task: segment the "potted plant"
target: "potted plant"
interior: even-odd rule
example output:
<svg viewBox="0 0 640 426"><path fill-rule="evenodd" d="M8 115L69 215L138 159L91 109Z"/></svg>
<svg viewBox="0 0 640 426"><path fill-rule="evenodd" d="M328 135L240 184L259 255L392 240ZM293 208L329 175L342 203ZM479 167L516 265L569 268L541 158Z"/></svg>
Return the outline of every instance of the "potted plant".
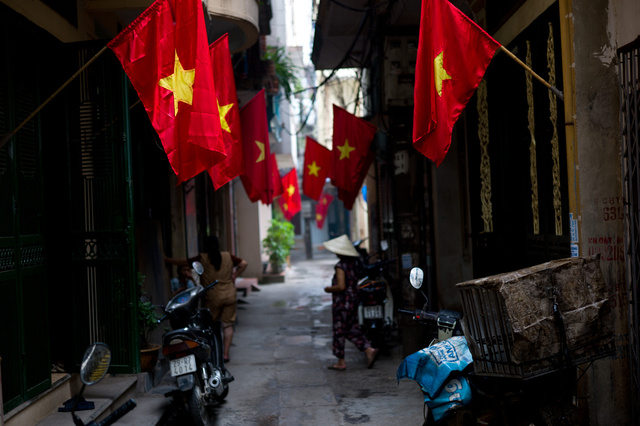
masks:
<svg viewBox="0 0 640 426"><path fill-rule="evenodd" d="M266 238L262 241L262 245L265 252L269 258L269 262L273 273L278 273L282 272L282 267L286 262L295 241L294 236L294 226L289 222L278 217L276 217L271 220L271 225L268 230Z"/></svg>
<svg viewBox="0 0 640 426"><path fill-rule="evenodd" d="M261 60L266 63L266 74L270 77L275 79L275 81L269 82L268 86L276 93L282 88L285 96L289 101L294 92L301 89L300 81L295 73L299 69L287 54L285 47L271 46L267 46L266 51Z"/></svg>
<svg viewBox="0 0 640 426"><path fill-rule="evenodd" d="M158 321L159 317L157 313L156 308L143 292L142 288L145 278L144 274L138 273L138 281L140 292L140 297L138 298L137 311L138 330L140 341L141 369L144 373L153 370L157 362L161 345L150 342L151 333L156 330L159 325Z"/></svg>

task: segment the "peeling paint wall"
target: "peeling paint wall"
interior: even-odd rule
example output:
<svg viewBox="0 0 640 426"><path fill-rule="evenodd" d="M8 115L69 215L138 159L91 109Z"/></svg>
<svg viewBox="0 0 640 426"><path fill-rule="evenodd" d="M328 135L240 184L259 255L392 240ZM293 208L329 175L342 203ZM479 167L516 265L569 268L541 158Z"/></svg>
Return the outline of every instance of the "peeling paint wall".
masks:
<svg viewBox="0 0 640 426"><path fill-rule="evenodd" d="M627 394L629 373L628 356L627 314L623 241L623 231L619 112L620 107L616 58L616 29L621 17L615 11L621 12L631 1L610 2L606 0L579 1L573 0L576 116L575 115L578 159L581 240L579 246L581 255L601 254L602 266L612 305L617 352L614 356L597 361L588 371L586 381L582 384L589 398L589 424L629 424L630 405Z"/></svg>

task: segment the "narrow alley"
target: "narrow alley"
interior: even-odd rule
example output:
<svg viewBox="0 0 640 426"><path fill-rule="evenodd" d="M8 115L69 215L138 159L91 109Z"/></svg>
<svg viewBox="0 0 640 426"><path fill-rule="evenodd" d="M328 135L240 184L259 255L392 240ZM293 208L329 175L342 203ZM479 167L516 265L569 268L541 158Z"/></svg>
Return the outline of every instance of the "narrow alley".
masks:
<svg viewBox="0 0 640 426"><path fill-rule="evenodd" d="M330 253L316 253L313 260L306 260L304 249L292 250L292 267L287 271L285 283L261 284L259 292L250 292L238 306L238 320L228 367L235 378L226 401L219 406L217 425L343 425L358 424L387 425L391 424L422 425L422 395L417 384L412 381L396 382L396 369L402 360L399 344L388 354L381 354L372 369L366 369L364 356L351 343L347 343L346 352L347 370L343 372L326 369L336 360L331 353L331 296L322 290L332 277L336 256ZM169 408L161 424L168 426L189 424L185 413ZM166 392L167 379L154 392Z"/></svg>

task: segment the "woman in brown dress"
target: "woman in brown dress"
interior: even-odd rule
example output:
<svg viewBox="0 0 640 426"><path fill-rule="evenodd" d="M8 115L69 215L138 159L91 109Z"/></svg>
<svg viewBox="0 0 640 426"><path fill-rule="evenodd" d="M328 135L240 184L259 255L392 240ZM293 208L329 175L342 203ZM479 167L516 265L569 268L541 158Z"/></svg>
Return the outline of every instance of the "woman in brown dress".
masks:
<svg viewBox="0 0 640 426"><path fill-rule="evenodd" d="M224 361L229 363L229 351L233 337L233 325L236 319L237 291L235 285L235 279L242 274L248 265L246 261L225 251L220 251L218 238L214 236L207 236L204 242L204 251L197 256L187 259L179 259L165 258L166 263L181 265L191 265L193 261L198 261L203 265L204 271L200 278L201 285L206 286L218 279L218 284L205 295L205 305L210 311L214 320L222 321L224 340Z"/></svg>

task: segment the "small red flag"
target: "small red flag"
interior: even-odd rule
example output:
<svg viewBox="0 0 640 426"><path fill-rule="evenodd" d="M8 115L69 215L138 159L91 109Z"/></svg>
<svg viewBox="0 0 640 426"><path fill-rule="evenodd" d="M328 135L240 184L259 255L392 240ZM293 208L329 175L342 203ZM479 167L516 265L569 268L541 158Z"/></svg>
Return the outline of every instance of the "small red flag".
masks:
<svg viewBox="0 0 640 426"><path fill-rule="evenodd" d="M316 205L316 224L318 229L322 229L326 218L328 213L329 206L333 200L335 198L329 194L323 193L320 198L318 203Z"/></svg>
<svg viewBox="0 0 640 426"><path fill-rule="evenodd" d="M356 182L355 189L351 191L343 190L345 189L338 188L338 198L343 201L344 205L347 210L351 210L359 193L362 186L367 175L369 169L376 155L371 151L370 151L365 159L363 167L358 176Z"/></svg>
<svg viewBox="0 0 640 426"><path fill-rule="evenodd" d="M244 156L245 172L241 177L242 182L246 192L252 202L260 200L267 205L273 203L273 193L272 164L269 141L265 95L264 88L250 100L240 111L242 127L242 143Z"/></svg>
<svg viewBox="0 0 640 426"><path fill-rule="evenodd" d="M313 139L307 136L304 158L303 181L303 193L312 199L319 200L327 177L329 176L332 156L331 151Z"/></svg>
<svg viewBox="0 0 640 426"><path fill-rule="evenodd" d="M446 0L422 0L422 7L419 42L415 74L413 140L414 147L438 166L443 160L451 143L452 128L479 84L493 56L500 45L468 17Z"/></svg>
<svg viewBox="0 0 640 426"><path fill-rule="evenodd" d="M217 106L219 113L223 139L227 155L226 159L209 170L209 174L216 190L244 172L244 161L242 147L242 137L240 115L234 76L228 42L228 34L224 35L210 45L210 52L217 98Z"/></svg>
<svg viewBox="0 0 640 426"><path fill-rule="evenodd" d="M282 185L284 189L282 195L279 199L279 203L284 216L287 220L291 220L301 209L301 198L299 190L297 171L296 171L295 167L282 178Z"/></svg>
<svg viewBox="0 0 640 426"><path fill-rule="evenodd" d="M272 192L272 199L279 196L283 194L283 182L279 172L276 155L275 153L272 153L271 156L270 170L271 174L271 178L272 186L271 184Z"/></svg>
<svg viewBox="0 0 640 426"><path fill-rule="evenodd" d="M375 126L335 105L333 105L333 129L332 172L331 177L333 185L350 192L358 190L357 182L368 154L370 146L376 131Z"/></svg>
<svg viewBox="0 0 640 426"><path fill-rule="evenodd" d="M215 101L216 97L202 6L200 0L157 0L108 44L118 58L137 92L153 126L158 134L169 161L180 182L185 181L225 159L226 153L221 133L220 119Z"/></svg>

